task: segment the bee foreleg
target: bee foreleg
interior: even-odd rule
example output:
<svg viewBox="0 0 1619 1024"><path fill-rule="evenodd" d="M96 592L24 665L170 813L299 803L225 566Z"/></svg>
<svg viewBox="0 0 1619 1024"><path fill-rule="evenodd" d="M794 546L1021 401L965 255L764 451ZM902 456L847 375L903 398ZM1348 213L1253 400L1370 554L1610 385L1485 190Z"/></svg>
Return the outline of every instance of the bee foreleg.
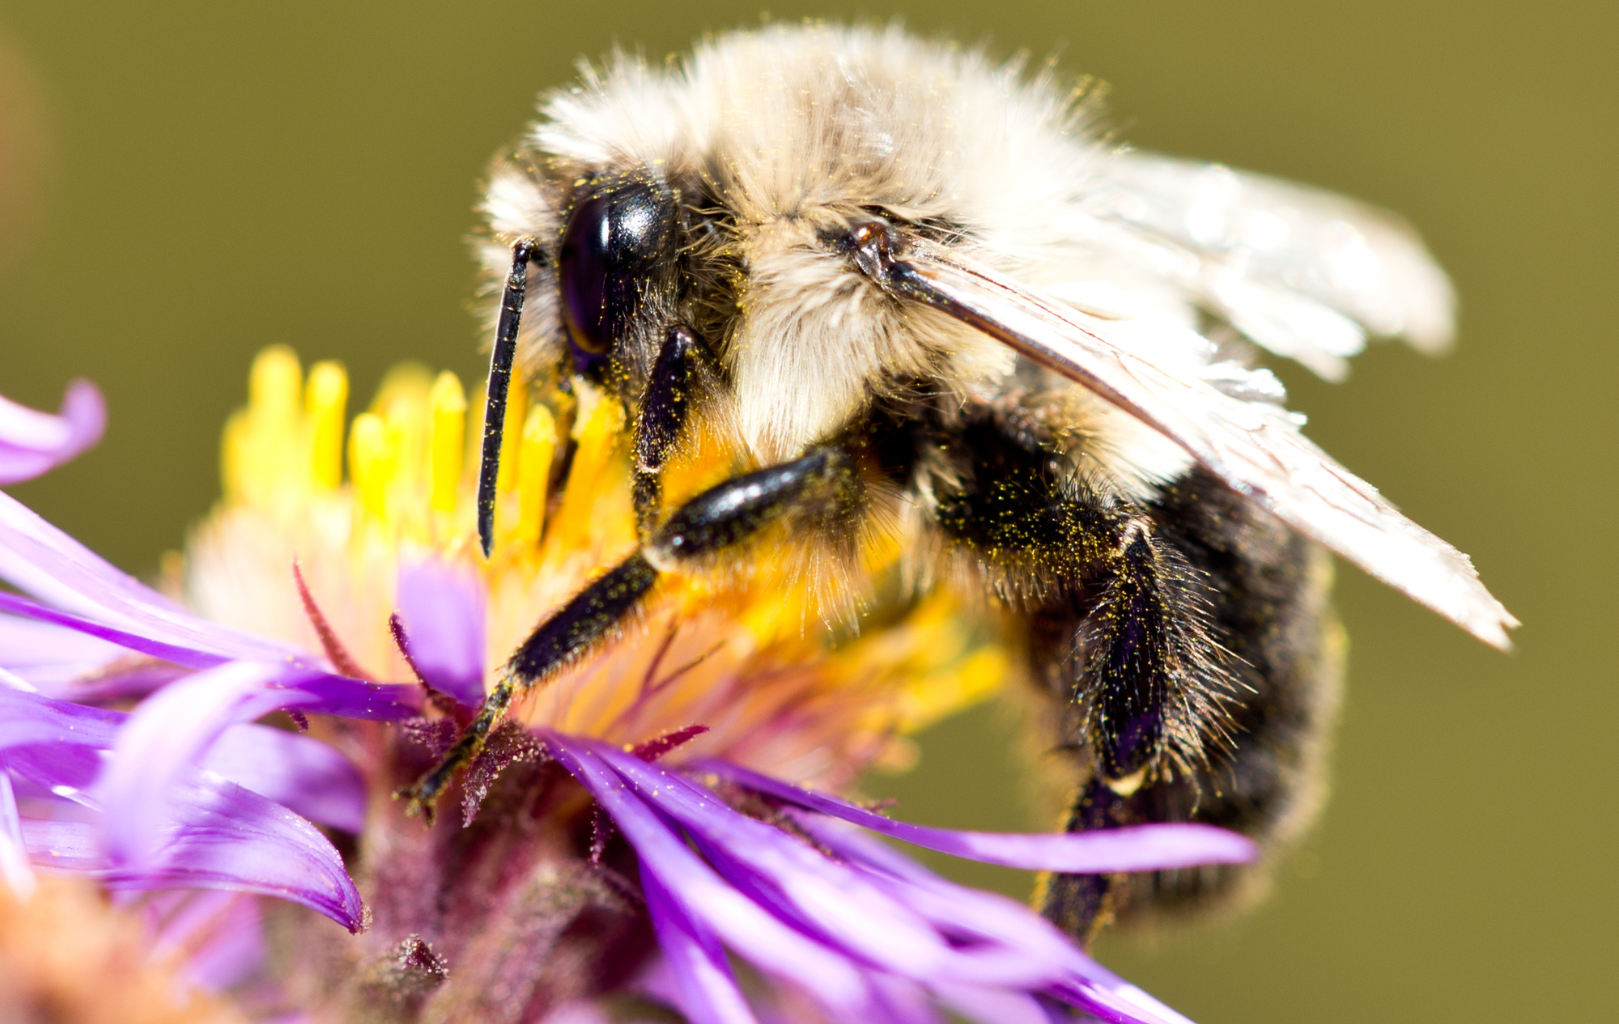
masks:
<svg viewBox="0 0 1619 1024"><path fill-rule="evenodd" d="M662 498L662 468L678 445L693 403L701 387L703 371L711 369L707 350L697 335L684 325L676 324L669 329L664 343L654 364L641 400L635 431L634 450L635 459L633 496L639 531L643 540L650 537Z"/></svg>

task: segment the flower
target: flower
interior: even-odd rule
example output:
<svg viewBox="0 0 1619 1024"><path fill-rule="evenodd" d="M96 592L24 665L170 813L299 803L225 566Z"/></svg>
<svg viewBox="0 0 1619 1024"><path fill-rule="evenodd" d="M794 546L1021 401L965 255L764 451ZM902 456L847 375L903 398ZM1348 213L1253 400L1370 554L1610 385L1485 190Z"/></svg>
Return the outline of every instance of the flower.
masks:
<svg viewBox="0 0 1619 1024"><path fill-rule="evenodd" d="M84 1024L245 1024L245 1019L223 998L213 997L181 982L177 974L180 949L170 940L156 949L140 916L128 910L109 911L92 880L60 875L42 878L30 898L20 901L0 886L0 1019L10 1022L58 1020Z"/></svg>
<svg viewBox="0 0 1619 1024"><path fill-rule="evenodd" d="M1203 825L1159 825L1072 836L951 832L897 823L841 796L869 765L904 761L907 733L987 695L1009 675L1009 659L945 591L893 606L852 636L784 538L769 538L725 575L673 576L657 586L634 623L519 702L459 783L461 810L425 827L388 795L432 766L483 697L491 671L539 620L636 544L620 407L577 383L572 394L515 395L509 407L495 548L487 562L476 553L467 398L454 375L397 369L348 429L344 480L346 377L334 362L302 371L290 350L268 349L253 365L249 403L225 428L223 501L166 569L163 594L126 576L0 493L0 576L19 593L0 593L0 872L18 898L28 898L41 866L85 875L145 913L161 946L184 952L184 975L203 989L232 992L241 1011L261 1018L296 1011L331 1020L594 1020L614 1000L671 1005L695 1024L768 1020L937 1021L939 1006L975 1021L1049 1021L1080 1012L1105 1020L1159 1022L1183 1019L1102 968L1026 906L948 883L867 834L1033 871L1116 872L1248 859L1247 840ZM676 502L731 472L727 454L704 440L670 470L666 487ZM876 593L897 552L881 536L866 543L857 573L831 593ZM312 909L355 933L350 938L289 905Z"/></svg>
<svg viewBox="0 0 1619 1024"><path fill-rule="evenodd" d="M74 458L98 442L105 428L105 405L99 392L89 381L73 381L65 393L60 413L52 415L27 408L0 396L0 486L33 478Z"/></svg>

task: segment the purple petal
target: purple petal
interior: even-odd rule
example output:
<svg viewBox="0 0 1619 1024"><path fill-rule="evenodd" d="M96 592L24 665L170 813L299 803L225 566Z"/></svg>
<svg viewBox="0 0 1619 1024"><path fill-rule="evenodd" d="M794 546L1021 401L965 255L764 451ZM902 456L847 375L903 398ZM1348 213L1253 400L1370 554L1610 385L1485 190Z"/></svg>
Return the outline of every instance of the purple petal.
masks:
<svg viewBox="0 0 1619 1024"><path fill-rule="evenodd" d="M36 882L30 866L18 808L10 777L4 769L4 759L0 759L0 882L18 899L26 899L34 890Z"/></svg>
<svg viewBox="0 0 1619 1024"><path fill-rule="evenodd" d="M240 661L199 673L152 696L140 705L118 737L98 791L107 810L107 847L114 864L143 865L154 856L164 840L161 830L178 787L191 777L207 752L228 726L257 718L281 707L282 692L270 689L280 676L279 666Z"/></svg>
<svg viewBox="0 0 1619 1024"><path fill-rule="evenodd" d="M332 748L309 737L254 725L236 725L223 730L224 742L212 745L200 765L310 818L354 833L363 826L366 793L364 779L355 767ZM0 688L0 751L7 751L6 762L12 770L48 789L88 787L103 764L98 751L111 749L128 715ZM187 770L196 761L185 761L180 770Z"/></svg>
<svg viewBox="0 0 1619 1024"><path fill-rule="evenodd" d="M289 654L270 658L284 675L283 688L303 692L303 696L285 706L297 706L307 711L344 717L378 720L396 720L417 714L422 700L415 685L374 683L311 668L309 660ZM138 633L125 632L0 591L0 612L11 612L46 622L57 623L112 642L126 648L190 668L213 668L226 663L228 659L217 652L168 644Z"/></svg>
<svg viewBox="0 0 1619 1024"><path fill-rule="evenodd" d="M15 747L37 746L46 747L85 747L104 749L111 747L114 736L126 717L122 713L93 708L0 686L0 752Z"/></svg>
<svg viewBox="0 0 1619 1024"><path fill-rule="evenodd" d="M1194 1024L1190 1020L1135 986L1118 978L1096 965L1094 978L1077 977L1053 990L1053 994L1079 1007L1097 1019L1115 1024Z"/></svg>
<svg viewBox="0 0 1619 1024"><path fill-rule="evenodd" d="M43 790L51 799L96 808L100 805L90 794L103 765L103 751L93 746L31 745L12 749L4 755L5 763L15 781L24 784L26 796L38 798Z"/></svg>
<svg viewBox="0 0 1619 1024"><path fill-rule="evenodd" d="M895 1024L943 1024L943 1019L935 1009L926 989L910 979L874 972L871 977L879 994L877 1002L882 1006L883 1020ZM866 1020L853 1020L846 1024L867 1024Z"/></svg>
<svg viewBox="0 0 1619 1024"><path fill-rule="evenodd" d="M957 1015L980 1024L1053 1024L1052 1015L1032 996L1027 993L944 984L936 987L935 992L939 999Z"/></svg>
<svg viewBox="0 0 1619 1024"><path fill-rule="evenodd" d="M311 737L259 725L247 724L230 726L207 752L202 766L309 819L352 833L359 833L364 827L367 793L364 775L346 758L330 746Z"/></svg>
<svg viewBox="0 0 1619 1024"><path fill-rule="evenodd" d="M869 880L780 829L732 810L707 790L673 771L649 764L601 743L592 748L647 800L687 829L706 855L729 881L802 929L882 970L921 981L950 980L964 983L1024 987L1053 981L1062 976L1066 956L1053 959L1037 955L1038 949L955 949L926 919Z"/></svg>
<svg viewBox="0 0 1619 1024"><path fill-rule="evenodd" d="M143 698L189 673L190 669L150 659L139 659L135 664L72 681L65 685L41 679L41 691L51 696L87 703L102 703Z"/></svg>
<svg viewBox="0 0 1619 1024"><path fill-rule="evenodd" d="M109 811L107 824L109 849L116 863L139 863L151 852L157 839L154 829L172 788L188 777L228 727L286 708L353 717L404 717L415 710L397 698L417 699L415 687L388 687L329 676L315 677L285 665L234 662L190 676L143 701L120 733L98 790Z"/></svg>
<svg viewBox="0 0 1619 1024"><path fill-rule="evenodd" d="M252 977L263 965L267 951L262 926L262 916L257 898L238 892L217 890L166 894L168 905L157 928L152 953L155 959L184 954L183 974L192 984L210 992L221 992Z"/></svg>
<svg viewBox="0 0 1619 1024"><path fill-rule="evenodd" d="M1184 1018L1113 974L1074 947L1055 927L1023 905L1004 897L955 885L845 822L810 812L790 812L801 828L836 855L871 873L874 884L887 889L959 941L990 942L1011 949L1039 950L1042 956L1057 955L1066 961L1063 979L1043 991L1082 1007L1107 1021L1159 1024L1190 1024ZM951 988L955 981L948 981L938 992L948 1001L966 991Z"/></svg>
<svg viewBox="0 0 1619 1024"><path fill-rule="evenodd" d="M668 894L655 873L644 866L640 874L642 890L672 984L674 1002L691 1024L758 1024L757 1019L740 991L718 940L704 925L684 913L675 899Z"/></svg>
<svg viewBox="0 0 1619 1024"><path fill-rule="evenodd" d="M363 904L337 850L312 824L287 809L217 776L205 776L174 788L152 825L160 840L147 857L137 863L114 857L110 867L97 875L108 888L142 890L180 888L225 889L275 897L307 905L357 932L362 924Z"/></svg>
<svg viewBox="0 0 1619 1024"><path fill-rule="evenodd" d="M122 648L190 668L210 668L230 660L229 656L201 647L169 643L157 638L162 630L147 631L122 629L102 623L94 619L42 605L14 594L0 592L0 610L40 622L61 626L89 637L105 641ZM0 559L6 554L0 550Z"/></svg>
<svg viewBox="0 0 1619 1024"><path fill-rule="evenodd" d="M807 812L792 812L795 822L819 843L866 875L872 884L902 902L958 943L997 944L1015 955L1032 956L1051 964L1054 977L1088 964L1068 938L1025 905L1005 897L957 885L937 875L847 823Z"/></svg>
<svg viewBox="0 0 1619 1024"><path fill-rule="evenodd" d="M0 690L0 743L10 766L26 754L38 754L40 781L55 791L65 770L63 757L112 747L116 753L98 790L110 812L99 823L23 820L23 838L35 862L96 871L110 887L142 889L174 887L225 888L277 896L309 905L353 929L359 926L360 900L335 848L312 825L289 810L216 775L198 775L197 760L236 716L257 717L263 710L292 703L319 706L319 693L270 686L286 667L239 663L202 673L151 700L130 717L8 689ZM300 763L319 765L321 758L300 747Z"/></svg>
<svg viewBox="0 0 1619 1024"><path fill-rule="evenodd" d="M400 565L397 586L398 611L410 642L411 659L429 685L465 705L475 708L484 699L485 589L470 569L435 559Z"/></svg>
<svg viewBox="0 0 1619 1024"><path fill-rule="evenodd" d="M60 625L8 615L0 615L0 666L15 673L37 689L54 691L56 687L104 668L120 659L129 657L127 650L109 642Z"/></svg>
<svg viewBox="0 0 1619 1024"><path fill-rule="evenodd" d="M67 627L165 661L192 668L209 668L230 660L262 661L308 672L307 689L327 681L321 698L326 708L304 707L346 717L387 718L408 717L420 703L414 687L363 685L329 672L326 662L296 648L197 618L108 564L8 496L0 492L0 577L45 602L40 604L14 594L0 593L0 611Z"/></svg>
<svg viewBox="0 0 1619 1024"><path fill-rule="evenodd" d="M0 492L0 578L56 609L64 610L77 618L70 622L39 614L38 606L6 594L0 610L80 628L91 622L118 634L142 638L176 652L194 652L190 662L149 650L142 652L201 668L196 655L213 655L210 665L231 657L275 661L291 658L314 668L316 662L298 649L200 619L118 570L9 496ZM132 649L142 650L113 636L96 633Z"/></svg>
<svg viewBox="0 0 1619 1024"><path fill-rule="evenodd" d="M22 818L21 830L30 859L35 865L66 870L99 871L106 869L107 861L101 848L99 827L96 823L84 821Z"/></svg>
<svg viewBox="0 0 1619 1024"><path fill-rule="evenodd" d="M768 973L791 980L827 1004L855 1012L870 1004L868 987L860 972L844 957L783 924L725 882L687 846L685 842L604 763L583 742L548 732L545 736L553 754L601 805L636 851L644 869L652 871L687 917L703 921L725 944Z"/></svg>
<svg viewBox="0 0 1619 1024"><path fill-rule="evenodd" d="M1167 869L1211 863L1240 863L1252 860L1258 851L1249 839L1225 830L1198 824L1153 824L1080 833L1052 834L989 833L932 828L895 821L836 798L804 790L724 761L705 760L692 764L692 770L710 771L755 791L793 805L849 821L885 835L929 849L977 861L1025 869L1080 873L1097 873Z"/></svg>
<svg viewBox="0 0 1619 1024"><path fill-rule="evenodd" d="M72 459L98 442L104 431L106 419L105 405L99 390L88 381L74 380L67 388L59 413L54 415L31 409L0 396L0 486L33 478Z"/></svg>

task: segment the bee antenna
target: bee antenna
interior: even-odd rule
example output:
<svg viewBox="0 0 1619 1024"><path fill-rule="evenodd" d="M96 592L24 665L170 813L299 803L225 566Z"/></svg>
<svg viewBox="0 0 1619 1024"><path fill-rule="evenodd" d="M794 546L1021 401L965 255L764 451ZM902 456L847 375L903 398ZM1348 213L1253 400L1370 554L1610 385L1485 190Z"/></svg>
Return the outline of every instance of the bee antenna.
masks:
<svg viewBox="0 0 1619 1024"><path fill-rule="evenodd" d="M523 237L514 242L512 267L504 287L496 335L492 351L488 381L477 499L477 525L482 552L487 560L492 551L496 492L507 402L525 294L528 265L535 259L538 244L534 238Z"/></svg>

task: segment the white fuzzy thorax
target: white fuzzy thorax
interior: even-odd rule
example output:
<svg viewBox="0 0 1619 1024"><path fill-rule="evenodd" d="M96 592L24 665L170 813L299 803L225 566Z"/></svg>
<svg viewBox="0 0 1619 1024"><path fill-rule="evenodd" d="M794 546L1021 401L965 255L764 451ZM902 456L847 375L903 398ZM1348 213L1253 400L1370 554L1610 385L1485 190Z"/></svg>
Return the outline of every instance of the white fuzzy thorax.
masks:
<svg viewBox="0 0 1619 1024"><path fill-rule="evenodd" d="M481 251L493 282L507 273L510 241L519 236L558 237L574 180L636 172L702 181L709 200L726 208L739 309L723 338L709 338L732 378L739 443L760 464L784 459L835 433L894 382L922 380L946 394L1004 386L1018 362L1001 343L926 309L906 308L881 292L826 240L877 210L902 222L940 226L935 242L1092 313L1196 328L1200 313L1234 325L1259 343L1333 376L1361 337L1356 319L1375 332L1421 319L1448 324L1448 289L1437 269L1426 292L1367 291L1379 264L1363 261L1354 282L1315 245L1319 207L1332 229L1390 265L1427 259L1409 232L1347 201L1295 188L1270 232L1210 239L1208 224L1253 220L1257 202L1278 195L1276 182L1219 169L1229 187L1210 192L1206 167L1121 151L1094 130L1095 105L1083 90L1059 88L1050 72L1028 77L1020 63L996 65L981 53L882 29L806 24L727 34L705 41L681 62L657 66L620 54L600 68L585 67L579 85L543 97L541 115L512 160L497 164L484 206L493 235ZM1192 463L1182 447L1091 394L1064 400L1089 444L1084 469L1138 498ZM552 364L563 340L553 280L536 270L520 355L531 372ZM1323 322L1341 325L1338 335L1313 333ZM1041 386L1076 390L1053 377Z"/></svg>

